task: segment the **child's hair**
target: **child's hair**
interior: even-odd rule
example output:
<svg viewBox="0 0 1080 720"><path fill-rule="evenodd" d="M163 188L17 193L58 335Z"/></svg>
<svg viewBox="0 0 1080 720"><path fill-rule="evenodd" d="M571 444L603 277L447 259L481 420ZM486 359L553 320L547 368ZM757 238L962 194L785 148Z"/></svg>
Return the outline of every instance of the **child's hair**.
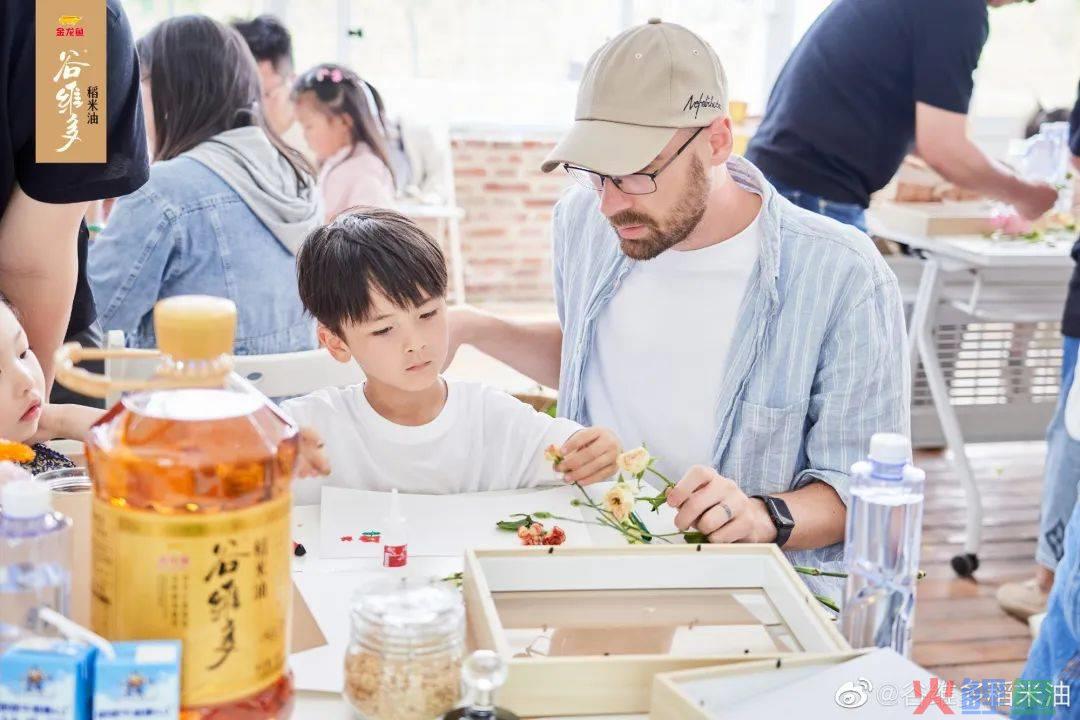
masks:
<svg viewBox="0 0 1080 720"><path fill-rule="evenodd" d="M325 63L314 67L298 77L293 86L292 99L296 102L303 93L312 93L323 111L329 115L347 115L351 120L353 146L363 141L393 174L382 114L381 98L377 97L371 86L350 69L339 64Z"/></svg>
<svg viewBox="0 0 1080 720"><path fill-rule="evenodd" d="M297 257L299 295L306 310L322 324L340 337L344 323L362 323L371 318L373 289L379 291L400 308L416 307L433 297L445 296L447 288L447 269L443 254L437 243L409 218L391 210L365 207L347 210L326 225L316 229L306 239Z"/></svg>

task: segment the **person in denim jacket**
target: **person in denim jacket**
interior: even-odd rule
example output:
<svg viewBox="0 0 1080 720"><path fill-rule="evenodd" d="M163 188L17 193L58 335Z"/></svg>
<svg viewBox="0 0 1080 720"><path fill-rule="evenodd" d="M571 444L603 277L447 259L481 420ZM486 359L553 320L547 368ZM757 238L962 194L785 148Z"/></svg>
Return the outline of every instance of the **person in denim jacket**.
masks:
<svg viewBox="0 0 1080 720"><path fill-rule="evenodd" d="M151 310L158 300L175 295L202 294L229 298L237 304L238 316L235 349L236 354L266 354L306 350L315 347L314 321L305 315L296 284L295 256L307 234L321 222L322 212L310 169L297 153L283 144L265 124L258 103L260 92L258 71L249 49L236 31L204 16L185 16L164 21L137 43L143 71L143 98L154 161L148 182L139 190L119 200L89 254L88 272L104 330L123 330L131 347L155 347Z"/></svg>

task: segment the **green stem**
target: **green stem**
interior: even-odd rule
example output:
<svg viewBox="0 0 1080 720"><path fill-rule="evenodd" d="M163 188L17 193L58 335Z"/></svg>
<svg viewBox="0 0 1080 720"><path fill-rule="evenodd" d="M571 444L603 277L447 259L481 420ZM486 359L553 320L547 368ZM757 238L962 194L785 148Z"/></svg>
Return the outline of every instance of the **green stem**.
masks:
<svg viewBox="0 0 1080 720"><path fill-rule="evenodd" d="M812 576L821 576L843 578L848 578L848 573L826 571L816 568L801 566L793 566L794 570L799 573Z"/></svg>
<svg viewBox="0 0 1080 720"><path fill-rule="evenodd" d="M651 466L646 469L651 472L660 478L665 484L669 488L674 487L674 483L671 482L668 478Z"/></svg>
<svg viewBox="0 0 1080 720"><path fill-rule="evenodd" d="M827 597L820 595L813 596L821 603L828 608L834 612L838 614L841 612L839 606L831 599Z"/></svg>

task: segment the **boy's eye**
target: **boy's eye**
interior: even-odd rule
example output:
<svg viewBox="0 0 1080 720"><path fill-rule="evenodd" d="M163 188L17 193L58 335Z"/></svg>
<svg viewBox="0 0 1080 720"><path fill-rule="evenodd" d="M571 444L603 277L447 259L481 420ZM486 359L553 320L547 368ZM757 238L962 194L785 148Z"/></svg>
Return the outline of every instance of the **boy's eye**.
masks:
<svg viewBox="0 0 1080 720"><path fill-rule="evenodd" d="M391 327L387 327L370 333L375 336L380 336L388 334L392 329Z"/></svg>
<svg viewBox="0 0 1080 720"><path fill-rule="evenodd" d="M434 308L434 310L429 311L420 315L420 319L429 319L437 314L438 310Z"/></svg>

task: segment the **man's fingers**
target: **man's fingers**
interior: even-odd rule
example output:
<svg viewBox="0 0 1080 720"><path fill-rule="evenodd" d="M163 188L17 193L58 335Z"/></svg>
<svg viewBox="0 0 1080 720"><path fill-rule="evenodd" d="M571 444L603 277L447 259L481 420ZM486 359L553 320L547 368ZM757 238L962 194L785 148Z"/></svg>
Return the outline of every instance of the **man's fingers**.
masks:
<svg viewBox="0 0 1080 720"><path fill-rule="evenodd" d="M708 537L709 543L732 543L744 541L749 537L752 525L748 515L741 515L710 533L705 533ZM722 514L722 509L716 508Z"/></svg>
<svg viewBox="0 0 1080 720"><path fill-rule="evenodd" d="M714 477L719 477L713 470L704 466L693 466L687 472L668 492L667 501L670 506L678 508L694 493L704 485L708 484Z"/></svg>

